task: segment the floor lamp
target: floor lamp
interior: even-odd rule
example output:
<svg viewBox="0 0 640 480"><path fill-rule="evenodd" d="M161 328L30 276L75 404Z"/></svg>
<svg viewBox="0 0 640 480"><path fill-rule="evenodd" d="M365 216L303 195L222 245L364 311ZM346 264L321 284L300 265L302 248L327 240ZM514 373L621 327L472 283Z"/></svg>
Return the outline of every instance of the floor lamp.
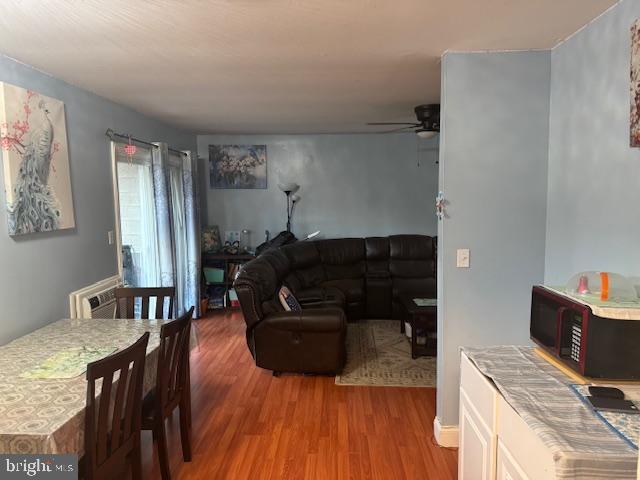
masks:
<svg viewBox="0 0 640 480"><path fill-rule="evenodd" d="M291 221L295 207L295 206L299 201L301 197L295 193L299 190L300 186L298 184L291 182L286 183L278 184L279 189L285 193L286 197L286 210L287 218L286 231L291 233Z"/></svg>

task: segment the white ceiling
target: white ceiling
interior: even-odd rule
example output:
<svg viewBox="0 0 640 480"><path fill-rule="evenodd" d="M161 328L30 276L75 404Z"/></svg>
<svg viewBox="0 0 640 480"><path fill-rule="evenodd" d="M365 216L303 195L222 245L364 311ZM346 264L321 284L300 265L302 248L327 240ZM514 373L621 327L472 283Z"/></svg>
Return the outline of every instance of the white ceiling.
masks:
<svg viewBox="0 0 640 480"><path fill-rule="evenodd" d="M62 79L137 110L197 133L304 133L375 131L363 124L374 121L413 121L414 105L439 101L440 55L445 51L549 49L614 4L616 0L161 0L3 0L0 21L0 51Z"/></svg>

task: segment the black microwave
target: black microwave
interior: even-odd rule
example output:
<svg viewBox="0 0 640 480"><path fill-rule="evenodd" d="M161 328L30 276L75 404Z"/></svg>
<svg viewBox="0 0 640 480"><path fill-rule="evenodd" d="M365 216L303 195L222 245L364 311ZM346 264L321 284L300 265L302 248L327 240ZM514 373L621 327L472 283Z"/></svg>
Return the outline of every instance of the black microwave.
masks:
<svg viewBox="0 0 640 480"><path fill-rule="evenodd" d="M570 368L586 377L609 379L630 380L640 379L640 320L614 319L594 315L590 307L557 292L541 286L534 286L532 293L530 331L530 338L541 347L553 355Z"/></svg>

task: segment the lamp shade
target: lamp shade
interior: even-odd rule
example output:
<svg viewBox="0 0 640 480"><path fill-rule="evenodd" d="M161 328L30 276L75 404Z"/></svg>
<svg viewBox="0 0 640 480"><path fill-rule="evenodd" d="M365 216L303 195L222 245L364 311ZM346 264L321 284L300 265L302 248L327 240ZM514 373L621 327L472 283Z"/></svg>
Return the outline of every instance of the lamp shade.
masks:
<svg viewBox="0 0 640 480"><path fill-rule="evenodd" d="M419 130L416 132L418 136L419 137L423 139L429 139L435 137L438 133L437 131L431 130Z"/></svg>
<svg viewBox="0 0 640 480"><path fill-rule="evenodd" d="M299 185L293 182L286 182L284 183L280 183L278 184L278 188L282 191L286 193L293 193L295 192L300 188Z"/></svg>
<svg viewBox="0 0 640 480"><path fill-rule="evenodd" d="M291 196L291 198L292 202L297 203L301 198L301 196L296 194L295 194Z"/></svg>

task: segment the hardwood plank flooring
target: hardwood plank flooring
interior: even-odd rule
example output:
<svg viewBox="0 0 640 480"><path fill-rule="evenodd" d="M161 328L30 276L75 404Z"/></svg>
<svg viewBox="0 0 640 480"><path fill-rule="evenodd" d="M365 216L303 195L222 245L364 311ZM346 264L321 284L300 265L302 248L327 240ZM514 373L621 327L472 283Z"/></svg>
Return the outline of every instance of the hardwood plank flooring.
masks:
<svg viewBox="0 0 640 480"><path fill-rule="evenodd" d="M393 480L414 479L448 480L457 478L457 450L437 447L432 428L435 411L435 389L419 388L335 386L333 377L283 375L278 378L255 366L246 345L244 322L240 312L212 313L194 323L198 331L199 345L191 354L193 431L193 460L189 463L182 462L177 413L167 425L172 479L180 480L305 479ZM143 432L143 471L145 479L161 478L150 432Z"/></svg>

